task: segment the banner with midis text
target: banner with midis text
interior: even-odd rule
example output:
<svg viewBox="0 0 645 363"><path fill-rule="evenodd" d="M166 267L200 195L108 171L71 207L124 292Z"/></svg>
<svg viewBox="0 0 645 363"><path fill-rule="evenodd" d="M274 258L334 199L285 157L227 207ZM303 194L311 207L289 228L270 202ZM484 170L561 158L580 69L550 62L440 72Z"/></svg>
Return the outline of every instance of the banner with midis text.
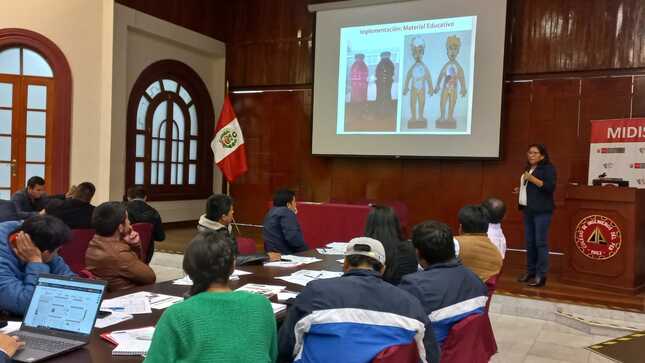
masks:
<svg viewBox="0 0 645 363"><path fill-rule="evenodd" d="M645 188L645 118L634 118L630 119L591 120L590 156L588 180L589 185L603 173L608 178L620 178L629 181L629 187Z"/></svg>

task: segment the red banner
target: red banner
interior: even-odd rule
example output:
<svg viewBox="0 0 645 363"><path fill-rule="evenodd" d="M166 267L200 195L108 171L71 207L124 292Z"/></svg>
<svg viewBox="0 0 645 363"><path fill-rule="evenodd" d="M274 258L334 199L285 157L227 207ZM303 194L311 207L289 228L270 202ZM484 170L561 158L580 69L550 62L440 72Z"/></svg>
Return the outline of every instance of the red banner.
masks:
<svg viewBox="0 0 645 363"><path fill-rule="evenodd" d="M635 118L631 119L591 120L591 143L617 143L640 142L645 142L645 118Z"/></svg>

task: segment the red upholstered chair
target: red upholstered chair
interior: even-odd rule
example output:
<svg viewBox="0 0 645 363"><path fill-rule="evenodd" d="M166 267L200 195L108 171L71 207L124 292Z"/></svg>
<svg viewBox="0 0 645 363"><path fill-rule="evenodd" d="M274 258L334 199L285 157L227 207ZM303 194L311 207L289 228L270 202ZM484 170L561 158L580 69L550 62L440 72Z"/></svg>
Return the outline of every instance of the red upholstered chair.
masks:
<svg viewBox="0 0 645 363"><path fill-rule="evenodd" d="M443 343L440 363L487 363L490 359L497 351L497 347L491 324L487 313L482 314L472 314L453 326L445 341Z"/></svg>
<svg viewBox="0 0 645 363"><path fill-rule="evenodd" d="M405 345L400 345L392 346L384 350L377 355L372 361L372 363L419 363L419 355L415 341L413 343Z"/></svg>
<svg viewBox="0 0 645 363"><path fill-rule="evenodd" d="M78 273L85 268L85 254L89 244L95 233L94 229L72 229L72 239L63 245L59 250L59 254L70 268L73 272Z"/></svg>
<svg viewBox="0 0 645 363"><path fill-rule="evenodd" d="M496 289L496 285L500 275L500 273L489 278L485 283L488 289L488 299L485 308L487 313L489 311L489 307L492 299L492 295L493 295Z"/></svg>
<svg viewBox="0 0 645 363"><path fill-rule="evenodd" d="M251 238L241 237L236 237L236 241L238 246L238 250L240 255L253 254L257 253L257 247L256 242L255 240Z"/></svg>
<svg viewBox="0 0 645 363"><path fill-rule="evenodd" d="M132 225L133 230L138 232L140 238L141 244L141 254L140 258L145 262L145 257L147 256L147 252L150 247L150 245L152 238L153 225L150 223L137 223Z"/></svg>
<svg viewBox="0 0 645 363"><path fill-rule="evenodd" d="M97 279L95 275L93 275L90 271L86 269L83 269L79 271L78 275L83 278L92 279Z"/></svg>

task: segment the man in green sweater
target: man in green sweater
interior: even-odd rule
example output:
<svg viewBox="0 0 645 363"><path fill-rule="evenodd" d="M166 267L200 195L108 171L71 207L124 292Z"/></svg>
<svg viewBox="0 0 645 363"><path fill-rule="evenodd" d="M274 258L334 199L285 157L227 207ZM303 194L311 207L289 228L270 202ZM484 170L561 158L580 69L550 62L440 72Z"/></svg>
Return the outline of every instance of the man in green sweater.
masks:
<svg viewBox="0 0 645 363"><path fill-rule="evenodd" d="M235 255L232 249L232 244L224 234L209 231L199 233L189 244L184 257L183 268L194 283L190 291L191 297L181 303L169 307L158 322L145 363L176 362L225 362L254 363L275 362L277 357L277 335L275 318L270 303L264 296L240 291L232 291L229 286L229 277L234 270Z"/></svg>

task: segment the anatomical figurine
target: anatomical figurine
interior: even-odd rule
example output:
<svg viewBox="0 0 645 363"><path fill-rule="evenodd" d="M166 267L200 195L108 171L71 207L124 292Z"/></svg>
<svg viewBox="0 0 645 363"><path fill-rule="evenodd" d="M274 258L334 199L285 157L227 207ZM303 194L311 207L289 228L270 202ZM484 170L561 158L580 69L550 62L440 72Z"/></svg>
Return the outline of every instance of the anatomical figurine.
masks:
<svg viewBox="0 0 645 363"><path fill-rule="evenodd" d="M384 104L392 100L391 93L395 68L394 64L390 59L392 53L388 51L385 51L380 54L381 59L376 68L375 72L376 82L375 80L377 92L376 97L377 102Z"/></svg>
<svg viewBox="0 0 645 363"><path fill-rule="evenodd" d="M446 46L447 54L449 60L443 67L439 75L434 93L437 94L441 88L443 88L440 98L440 110L441 114L440 118L436 120L438 128L456 128L456 121L453 116L457 99L458 86L460 88L459 93L464 98L467 93L463 69L456 59L459 53L461 45L461 41L459 37L455 36L451 36L447 38ZM448 107L447 118L446 115L446 104Z"/></svg>
<svg viewBox="0 0 645 363"><path fill-rule="evenodd" d="M368 83L368 79L369 71L367 66L364 60L364 54L358 53L355 56L355 60L351 67L350 73L351 87L351 97L350 102L355 103L362 103L367 101Z"/></svg>
<svg viewBox="0 0 645 363"><path fill-rule="evenodd" d="M423 128L427 127L427 121L424 117L424 111L426 100L426 92L431 95L433 89L431 75L429 70L422 60L424 55L426 45L424 40L420 37L414 37L410 44L410 49L415 62L410 68L407 73L403 95L407 95L410 91L410 105L411 117L407 125L412 128Z"/></svg>

